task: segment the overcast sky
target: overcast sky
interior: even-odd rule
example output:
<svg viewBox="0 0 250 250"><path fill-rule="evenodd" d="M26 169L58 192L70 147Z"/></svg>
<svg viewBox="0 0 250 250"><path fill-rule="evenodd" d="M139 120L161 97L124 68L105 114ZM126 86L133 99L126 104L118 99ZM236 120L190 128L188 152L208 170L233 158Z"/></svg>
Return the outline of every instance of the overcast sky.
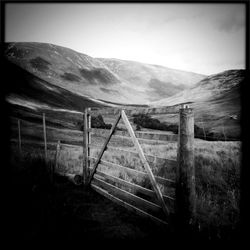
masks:
<svg viewBox="0 0 250 250"><path fill-rule="evenodd" d="M53 4L49 3L35 4L22 3L6 3L5 42L45 42L63 46L94 57L115 58L138 61L153 64L163 65L167 67L205 74L212 74L231 69L245 69L245 58L246 54L245 47L245 4L187 4L181 3L175 4L167 3L149 4L143 3L139 4L119 3L114 4L108 3L77 3L71 4L63 3Z"/></svg>

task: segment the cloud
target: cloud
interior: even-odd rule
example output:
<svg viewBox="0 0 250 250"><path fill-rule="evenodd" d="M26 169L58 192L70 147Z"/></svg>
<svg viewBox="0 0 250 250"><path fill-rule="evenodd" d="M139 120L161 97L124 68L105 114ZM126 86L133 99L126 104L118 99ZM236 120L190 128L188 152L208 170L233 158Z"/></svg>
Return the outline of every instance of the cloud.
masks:
<svg viewBox="0 0 250 250"><path fill-rule="evenodd" d="M169 17L164 18L164 22L163 20L164 23L169 23L175 21L183 20L187 21L188 20L192 20L200 17L202 15L199 13L192 14L186 13L182 15L178 15L174 14L167 16Z"/></svg>
<svg viewBox="0 0 250 250"><path fill-rule="evenodd" d="M218 30L226 32L236 31L241 29L245 28L245 17L244 12L230 11L228 14L217 19L216 24Z"/></svg>

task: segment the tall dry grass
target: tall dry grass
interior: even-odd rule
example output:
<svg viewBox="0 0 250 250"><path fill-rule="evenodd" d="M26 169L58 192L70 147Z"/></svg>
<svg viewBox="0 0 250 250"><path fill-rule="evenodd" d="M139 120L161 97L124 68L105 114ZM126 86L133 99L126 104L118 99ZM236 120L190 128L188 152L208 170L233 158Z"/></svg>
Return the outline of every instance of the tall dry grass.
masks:
<svg viewBox="0 0 250 250"><path fill-rule="evenodd" d="M239 208L240 196L240 179L241 157L241 142L214 142L195 139L195 159L196 181L197 218L199 226L199 230L207 235L211 238L220 238L231 237L231 235L237 228L239 221L240 212ZM143 171L144 170L138 157L133 155L111 150L104 154L104 159L127 167ZM147 154L175 160L177 157L177 143L165 143L158 145L142 145L143 151ZM119 173L119 170L108 169L104 168L107 173L126 180L133 183L139 184L147 188L151 188L149 180L136 178L127 174ZM176 169L170 169L165 165L154 165L150 164L153 171L156 175L162 176L162 173L166 173L165 178L175 179L175 173ZM159 185L162 192L168 195L174 195L174 190L163 186ZM93 149L92 152L95 157L98 155L99 149ZM128 150L135 150L130 147L124 147Z"/></svg>
<svg viewBox="0 0 250 250"><path fill-rule="evenodd" d="M240 194L240 177L241 155L241 142L213 142L195 139L195 158L196 180L197 219L200 231L212 238L221 238L230 237L237 228L239 221L240 212L239 208ZM81 174L84 157L82 147L73 147L61 146L58 171ZM145 171L137 155L120 151L108 149L104 154L103 159L130 168L142 171ZM164 158L176 159L177 153L177 143L163 143L161 144L151 145L142 144L143 151L147 154ZM139 178L127 173L122 173L117 169L107 167L101 168L100 169L111 175L118 177L130 182L141 185L147 188L151 188L149 180L144 178ZM175 180L175 169L170 169L165 165L150 164L154 174L161 176L163 172L169 174L165 178L170 177ZM43 155L43 148L37 149L32 146L32 150L27 148L26 153L31 157L38 155ZM159 185L164 194L169 194L174 195L174 191L166 187ZM53 161L55 154L55 147L48 150L48 157ZM101 148L91 148L91 156L97 157ZM124 146L123 148L132 151L136 151L133 147Z"/></svg>
<svg viewBox="0 0 250 250"><path fill-rule="evenodd" d="M241 142L205 142L197 139L195 150L196 183L197 205L197 214L201 231L206 231L209 236L218 238L225 237L231 237L232 232L235 232L238 226L240 213L239 207L240 197L240 179L241 157Z"/></svg>

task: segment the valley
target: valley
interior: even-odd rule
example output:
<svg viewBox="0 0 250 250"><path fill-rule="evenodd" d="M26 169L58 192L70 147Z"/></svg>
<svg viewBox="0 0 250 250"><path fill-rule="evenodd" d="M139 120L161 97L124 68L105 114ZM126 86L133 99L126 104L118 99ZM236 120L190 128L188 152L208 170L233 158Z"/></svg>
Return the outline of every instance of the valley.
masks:
<svg viewBox="0 0 250 250"><path fill-rule="evenodd" d="M83 112L85 107L103 107L150 106L154 107L178 105L182 103L188 103L195 111L195 122L199 130L199 138L214 140L239 140L241 135L240 124L241 105L240 100L240 90L245 78L245 70L230 70L209 76L202 75L168 68L156 65L152 65L116 59L93 58L87 55L79 53L70 49L50 44L36 43L10 43L5 45L6 73L11 83L6 90L6 100L12 104L30 107L34 109L43 109L47 110L62 109L69 112L74 111ZM166 116L159 117L153 116L163 122L173 124L177 123L176 117Z"/></svg>

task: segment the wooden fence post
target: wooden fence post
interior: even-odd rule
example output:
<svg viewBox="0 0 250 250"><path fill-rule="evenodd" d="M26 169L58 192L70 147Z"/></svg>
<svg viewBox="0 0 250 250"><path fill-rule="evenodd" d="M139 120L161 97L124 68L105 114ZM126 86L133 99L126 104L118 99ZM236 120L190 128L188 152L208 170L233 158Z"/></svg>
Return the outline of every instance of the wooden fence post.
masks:
<svg viewBox="0 0 250 250"><path fill-rule="evenodd" d="M177 156L178 166L177 164L176 181L176 212L179 229L186 232L190 232L191 227L190 226L195 224L196 215L195 217L196 210L195 179L194 151L194 117L193 110L186 105L180 108L179 125L178 149Z"/></svg>
<svg viewBox="0 0 250 250"><path fill-rule="evenodd" d="M90 135L90 131L89 131L91 127L91 117L89 113L90 109L91 108L85 108L84 117L84 144L85 144L83 148L83 155L85 155L85 161L83 161L83 181L84 185L87 185L88 181L90 160L89 159L90 154L89 153Z"/></svg>
<svg viewBox="0 0 250 250"><path fill-rule="evenodd" d="M225 136L224 124L222 125L222 129L224 137L224 141L227 141L226 134Z"/></svg>
<svg viewBox="0 0 250 250"><path fill-rule="evenodd" d="M204 138L206 141L206 132L205 131L204 124L203 120L201 121L203 129Z"/></svg>
<svg viewBox="0 0 250 250"><path fill-rule="evenodd" d="M47 160L47 147L46 132L46 124L45 117L45 113L43 113L43 127L44 141L44 146L45 156L45 160Z"/></svg>
<svg viewBox="0 0 250 250"><path fill-rule="evenodd" d="M19 149L19 150L20 155L22 153L21 144L21 130L20 121L18 118L18 143L19 147L18 145Z"/></svg>

